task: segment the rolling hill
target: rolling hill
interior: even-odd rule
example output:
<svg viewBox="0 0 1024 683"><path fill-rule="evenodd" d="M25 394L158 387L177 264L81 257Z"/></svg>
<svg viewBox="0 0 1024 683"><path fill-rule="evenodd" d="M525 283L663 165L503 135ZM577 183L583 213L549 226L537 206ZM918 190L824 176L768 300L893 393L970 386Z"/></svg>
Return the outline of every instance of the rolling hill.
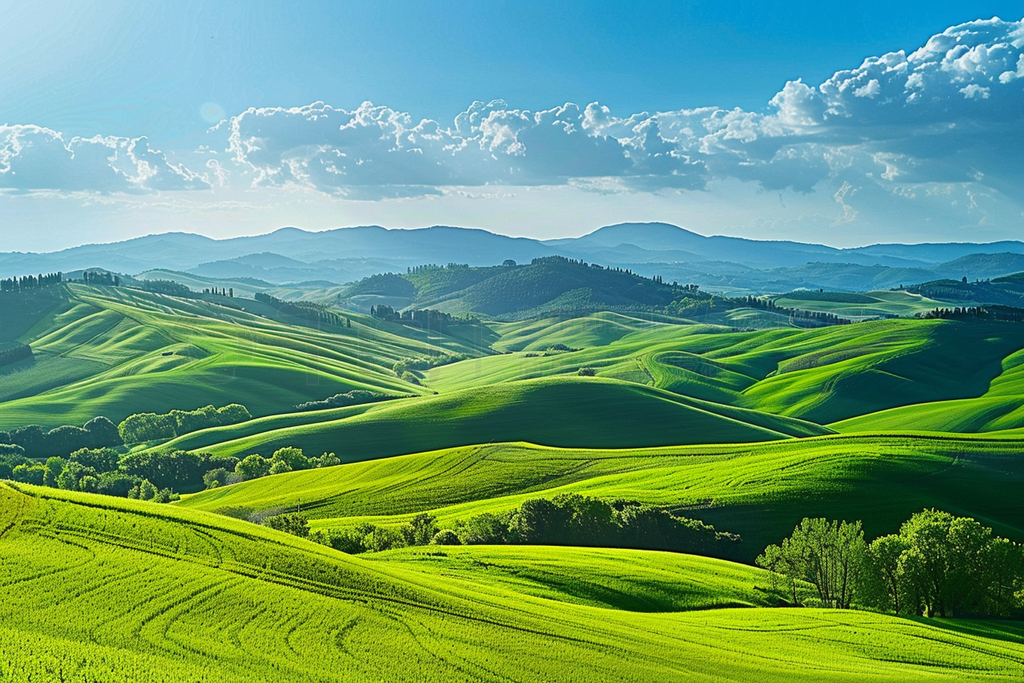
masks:
<svg viewBox="0 0 1024 683"><path fill-rule="evenodd" d="M353 314L353 327L316 323L321 329L286 321L274 309L254 301L213 297L211 301L164 296L125 288L68 285L27 300L44 302L16 310L10 329L31 346L35 358L0 368L0 428L35 423L47 426L79 423L101 414L116 420L137 412L189 409L212 403L244 402L254 415L289 412L295 404L357 389L400 395L420 393L424 390L397 378L391 368L399 360L442 354L449 350L466 354L487 352L466 341L434 335L428 343L423 332Z"/></svg>
<svg viewBox="0 0 1024 683"><path fill-rule="evenodd" d="M231 682L387 680L495 680L503 670L524 681L576 680L593 681L722 680L805 680L1010 679L1024 675L1024 643L1014 628L987 623L981 632L956 622L933 625L863 612L766 608L700 609L721 604L755 604L764 572L660 553L596 554L569 551L554 560L563 567L584 566L578 586L536 588L545 554L484 552L481 561L500 560L503 567L480 580L460 574L452 565L473 560L472 548L431 560L408 555L369 562L266 529L220 517L137 502L0 484L0 541L6 570L0 586L0 676L11 680L128 681L168 679ZM601 576L626 562L644 567L633 579ZM517 565L524 571L521 581L507 581ZM610 590L626 594L610 602Z"/></svg>
<svg viewBox="0 0 1024 683"><path fill-rule="evenodd" d="M1024 542L1024 460L1018 457L1024 444L1020 438L854 435L788 440L758 444L679 446L659 449L585 450L552 449L526 444L498 444L454 449L265 477L185 497L179 505L194 509L240 513L292 509L298 504L316 528L346 527L365 521L387 524L405 523L417 512L433 511L443 524L482 513L507 511L527 499L574 492L610 500L626 500L665 507L743 536L735 557L749 563L770 543L778 543L805 515L863 521L869 537L893 532L912 513L926 507L938 507L979 518L1007 536Z"/></svg>
<svg viewBox="0 0 1024 683"><path fill-rule="evenodd" d="M939 320L886 320L808 330L786 329L751 332L726 332L712 326L667 324L622 316L590 316L564 320L553 319L493 326L502 337L494 347L528 351L476 359L435 368L427 373L427 385L442 392L530 378L575 374L579 367L593 367L598 376L648 384L687 396L827 424L901 406L959 399L1014 397L998 387L1013 387L1014 354L1024 349L1024 339L1017 324ZM570 352L541 352L561 339L586 347ZM1008 418L998 428L1024 427ZM955 429L954 425L931 424L930 429Z"/></svg>
<svg viewBox="0 0 1024 683"><path fill-rule="evenodd" d="M242 456L256 451L268 456L279 447L296 446L309 453L335 452L345 461L379 458L426 450L493 442L524 440L544 445L572 447L639 447L687 443L753 442L829 433L828 429L806 422L698 400L631 383L593 378L563 378L511 382L414 399L387 402L351 409L341 417L305 413L305 423L273 428L275 420L267 420L256 434L249 423L194 432L159 447L209 451L219 455Z"/></svg>

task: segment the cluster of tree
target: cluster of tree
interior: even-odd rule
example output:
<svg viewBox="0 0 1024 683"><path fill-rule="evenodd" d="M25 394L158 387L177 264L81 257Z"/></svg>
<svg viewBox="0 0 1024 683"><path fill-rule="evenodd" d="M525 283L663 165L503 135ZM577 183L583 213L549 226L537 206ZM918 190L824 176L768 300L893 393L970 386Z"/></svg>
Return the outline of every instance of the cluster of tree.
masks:
<svg viewBox="0 0 1024 683"><path fill-rule="evenodd" d="M255 300L273 308L283 315L296 316L305 316L309 325L326 324L342 327L352 327L351 320L334 313L322 304L311 302L288 302L258 291L254 296Z"/></svg>
<svg viewBox="0 0 1024 683"><path fill-rule="evenodd" d="M806 326L821 327L826 326L851 324L852 320L837 316L831 313L778 306L769 298L761 298L753 296L739 297L737 300L741 305L766 311L788 316L796 322L802 322Z"/></svg>
<svg viewBox="0 0 1024 683"><path fill-rule="evenodd" d="M113 273L107 271L97 270L87 270L83 272L83 280L86 284L106 286L120 286L121 282L119 276Z"/></svg>
<svg viewBox="0 0 1024 683"><path fill-rule="evenodd" d="M47 430L36 424L0 432L0 445L4 444L12 446L10 450L30 459L44 458L53 455L66 455L78 449L119 446L123 444L117 426L106 417L100 416L85 423L82 427L67 425Z"/></svg>
<svg viewBox="0 0 1024 683"><path fill-rule="evenodd" d="M234 424L250 420L252 416L245 407L239 404L230 404L218 409L211 405L191 411L173 410L166 414L144 413L133 414L120 423L117 429L124 444L134 444L160 440L168 440L192 432L211 427Z"/></svg>
<svg viewBox="0 0 1024 683"><path fill-rule="evenodd" d="M9 474L4 471L4 465L0 463L0 477L9 478L20 482L63 489L162 502L175 499L177 494L198 491L204 487L204 476L211 470L234 468L238 462L237 458L182 451L155 453L137 453L121 455L113 448L84 448L75 451L65 458L53 456L43 461L25 459L11 469Z"/></svg>
<svg viewBox="0 0 1024 683"><path fill-rule="evenodd" d="M18 292L46 287L64 282L62 272L57 273L33 275L0 279L0 292Z"/></svg>
<svg viewBox="0 0 1024 683"><path fill-rule="evenodd" d="M166 280L139 280L136 285L142 290L159 294L169 295L184 298L197 298L197 294L192 289L185 285L174 281Z"/></svg>
<svg viewBox="0 0 1024 683"><path fill-rule="evenodd" d="M470 268L469 264L463 264L451 262L446 265L429 264L407 267L407 274L416 274L431 273L443 270L467 270ZM514 266L515 262L511 260L511 265ZM506 260L505 265L510 263Z"/></svg>
<svg viewBox="0 0 1024 683"><path fill-rule="evenodd" d="M396 312L392 306L380 305L382 306L371 307L371 315L381 319L423 329L442 331L456 320L451 314L433 309L419 309Z"/></svg>
<svg viewBox="0 0 1024 683"><path fill-rule="evenodd" d="M219 289L215 288L204 288L203 294L225 296L223 297L233 298L233 288L223 288L223 287Z"/></svg>
<svg viewBox="0 0 1024 683"><path fill-rule="evenodd" d="M922 314L918 313L916 317L928 319L986 320L1010 322L1024 322L1024 309L1007 306L993 305L981 307L965 307L937 308Z"/></svg>
<svg viewBox="0 0 1024 683"><path fill-rule="evenodd" d="M393 365L392 370L402 379L418 385L423 378L422 373L432 368L457 362L470 358L470 354L458 353L441 354L398 361Z"/></svg>
<svg viewBox="0 0 1024 683"><path fill-rule="evenodd" d="M695 285L693 290L687 294L667 304L663 309L668 314L680 317L687 317L697 315L708 315L712 313L727 310L734 307L730 300L711 294L699 292Z"/></svg>
<svg viewBox="0 0 1024 683"><path fill-rule="evenodd" d="M859 606L904 615L935 616L1010 616L1019 614L1024 603L1024 547L994 535L991 529L972 519L932 509L914 514L897 532L866 543L860 522L849 523L805 518L782 544L769 546L756 562L786 579L793 604L812 604L840 608ZM806 583L814 588L809 597L800 587Z"/></svg>
<svg viewBox="0 0 1024 683"><path fill-rule="evenodd" d="M563 545L663 550L717 556L728 556L733 545L739 541L738 536L716 531L714 527L700 521L676 516L660 508L632 503L612 503L570 492L548 499L542 498L527 500L520 506L503 514L486 513L458 522L450 529L439 528L434 517L425 513L418 515L408 524L398 529L363 524L351 529L315 535L313 539L348 553L383 550L411 545L504 544Z"/></svg>
<svg viewBox="0 0 1024 683"><path fill-rule="evenodd" d="M365 390L352 390L347 392L336 394L323 400L306 402L293 406L298 411L307 411L343 407L392 399L396 396Z"/></svg>
<svg viewBox="0 0 1024 683"><path fill-rule="evenodd" d="M213 488L227 484L293 471L334 466L342 464L340 459L334 452L327 452L315 457L307 457L301 449L296 447L286 447L276 450L269 459L257 454L251 454L236 462L232 469L224 468L224 471L211 471L205 482L207 488Z"/></svg>
<svg viewBox="0 0 1024 683"><path fill-rule="evenodd" d="M407 298L414 298L417 293L417 288L410 280L393 273L381 273L367 277L352 285L344 293L342 298L365 295L387 296Z"/></svg>
<svg viewBox="0 0 1024 683"><path fill-rule="evenodd" d="M27 345L19 343L12 343L10 344L0 344L0 366L14 363L29 358L33 357L32 349Z"/></svg>

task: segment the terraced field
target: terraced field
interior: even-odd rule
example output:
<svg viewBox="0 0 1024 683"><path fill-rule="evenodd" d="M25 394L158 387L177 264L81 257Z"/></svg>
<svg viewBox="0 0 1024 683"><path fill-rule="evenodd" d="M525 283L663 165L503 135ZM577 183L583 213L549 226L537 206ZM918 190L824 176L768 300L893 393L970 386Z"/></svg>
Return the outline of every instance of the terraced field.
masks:
<svg viewBox="0 0 1024 683"><path fill-rule="evenodd" d="M1016 628L995 623L917 622L863 612L751 608L701 609L720 604L755 604L767 578L763 572L661 553L569 553L551 559L548 551L479 549L481 561L501 564L480 582L457 574L478 549L466 549L429 559L408 553L367 562L280 533L220 517L137 502L0 484L0 545L4 569L0 583L0 678L7 680L120 681L159 680L231 681L464 680L579 681L742 680L1012 680L1024 676L1024 639ZM544 583L545 566L571 568L596 563L597 573L582 571L580 587ZM642 567L634 581L627 576L607 581L600 575L623 562ZM508 576L520 568L528 571L522 580ZM609 591L626 597L609 601Z"/></svg>
<svg viewBox="0 0 1024 683"><path fill-rule="evenodd" d="M449 450L273 476L200 493L183 499L180 506L211 511L302 509L314 528L341 528L368 521L384 525L406 523L416 512L429 511L438 516L442 527L483 512L505 512L527 499L576 492L609 500L624 500L653 504L713 523L717 528L741 534L743 541L734 553L748 563L770 543L778 542L805 516L863 520L868 536L894 532L911 513L933 506L981 519L1004 535L1024 542L1024 440L1016 438L877 436L841 436L758 444L617 450L564 450L520 444L501 444Z"/></svg>

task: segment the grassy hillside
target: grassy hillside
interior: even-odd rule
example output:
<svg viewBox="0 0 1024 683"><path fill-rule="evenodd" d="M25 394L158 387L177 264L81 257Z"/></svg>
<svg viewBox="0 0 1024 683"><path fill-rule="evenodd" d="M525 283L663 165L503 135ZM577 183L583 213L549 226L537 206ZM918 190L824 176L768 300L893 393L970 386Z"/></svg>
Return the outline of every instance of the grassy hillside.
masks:
<svg viewBox="0 0 1024 683"><path fill-rule="evenodd" d="M614 307L643 310L663 307L682 298L707 299L708 295L663 282L658 278L645 278L628 271L592 265L558 256L533 259L530 264L487 267L473 267L457 264L445 266L420 266L405 274L383 274L371 276L349 286L340 294L341 298L359 307L365 306L367 297L375 297L383 304L387 298L402 302L401 306L438 308L451 313L475 313L493 316L528 313L533 317L545 310L582 314Z"/></svg>
<svg viewBox="0 0 1024 683"><path fill-rule="evenodd" d="M253 433L248 424L195 433L169 444L174 447L208 450L222 455L242 455L256 451L266 455L283 446L298 446L308 453L335 452L345 461L385 457L424 450L491 442L524 440L551 446L594 447L639 447L685 443L752 442L828 433L827 429L806 422L705 402L634 384L611 380L576 377L513 382L420 398L381 403L337 419L310 413L306 423Z"/></svg>
<svg viewBox="0 0 1024 683"><path fill-rule="evenodd" d="M936 280L913 286L911 291L942 301L942 306L956 306L989 305L993 304L1017 307L1024 307L1024 274L1016 274L984 282L953 280ZM1012 255L1019 259L1024 263L1024 256Z"/></svg>
<svg viewBox="0 0 1024 683"><path fill-rule="evenodd" d="M820 293L815 290L793 292L772 298L777 306L830 313L853 320L869 318L892 316L911 317L918 313L925 313L936 308L943 307L944 302L903 289L901 290L884 290L861 293L829 292Z"/></svg>
<svg viewBox="0 0 1024 683"><path fill-rule="evenodd" d="M835 429L844 432L854 432L907 429L974 433L1001 430L1020 429L1024 424L1024 356L1024 350L1006 357L1003 362L1001 374L992 381L986 393L980 397L967 399L929 402L881 411L832 424Z"/></svg>
<svg viewBox="0 0 1024 683"><path fill-rule="evenodd" d="M531 546L448 546L440 553L438 548L410 547L379 553L368 554L363 557L376 563L398 566L431 575L468 582L479 588L487 587L574 604L639 612L672 612L737 607L778 606L785 598L771 589L771 580L762 569L722 560L692 555L616 549Z"/></svg>
<svg viewBox="0 0 1024 683"><path fill-rule="evenodd" d="M530 356L520 353L477 359L433 369L426 376L430 387L443 391L530 378L573 374L581 367L593 367L599 376L647 384L689 396L827 424L900 406L937 401L992 396L1012 356L1024 348L1019 324L923 320L886 320L812 330L772 330L728 334L708 326L634 323L635 330L619 335L620 327L608 344L583 347L580 351ZM509 347L549 347L559 336L523 323L496 328L507 335ZM594 316L580 320L579 330L601 329ZM999 429L1024 425L1009 418L999 423ZM558 333L571 337L575 329L569 321Z"/></svg>
<svg viewBox="0 0 1024 683"><path fill-rule="evenodd" d="M639 450L562 450L522 444L501 444L455 449L267 477L186 497L180 506L211 511L241 509L250 511L294 508L298 503L317 527L346 526L370 517L381 523L402 523L418 511L433 510L447 523L480 513L508 510L530 497L548 497L571 491L612 500L629 500L657 505L714 523L718 528L743 534L739 555L750 562L769 543L779 542L804 515L863 520L869 536L892 532L913 512L932 506L982 519L1006 536L1024 541L1024 462L1019 456L1024 440L971 437L845 436L791 440L751 445L692 446Z"/></svg>
<svg viewBox="0 0 1024 683"><path fill-rule="evenodd" d="M491 576L480 582L451 576L443 567L471 558L473 549L446 557L441 567L410 556L366 562L288 536L232 520L136 502L26 488L24 493L0 484L0 542L5 572L0 587L0 677L12 680L116 681L171 680L270 682L375 680L490 681L509 676L524 681L576 680L580 681L737 680L981 680L1024 676L1024 643L1014 629L992 623L979 635L954 621L933 625L867 613L801 609L725 609L654 613L628 610L628 598L612 609L589 606L605 588L627 591L637 606L698 607L752 594L765 575L739 568L720 578L705 563L658 553L630 553L631 564L644 566L635 581L594 576L620 563L614 556L595 564L587 554L567 554L554 560L563 567L586 566L583 591L548 587L545 595ZM539 557L522 554L502 561L532 566L523 581L536 580ZM683 579L678 586L648 579L674 575ZM705 582L702 598L686 585Z"/></svg>
<svg viewBox="0 0 1024 683"><path fill-rule="evenodd" d="M474 353L472 344L453 338L437 338L430 344L394 332L364 316L354 316L353 328L326 325L319 329L284 323L236 308L200 300L182 299L121 288L98 288L70 284L63 298L55 300L48 310L23 315L21 341L31 344L36 359L0 368L0 428L36 423L48 426L82 422L100 414L118 421L130 413L194 408L205 404L244 403L255 416L291 411L293 405L358 388L394 394L419 393L422 389L399 380L390 369L399 360L445 352L438 342L453 350ZM232 305L259 309L259 303L235 299Z"/></svg>

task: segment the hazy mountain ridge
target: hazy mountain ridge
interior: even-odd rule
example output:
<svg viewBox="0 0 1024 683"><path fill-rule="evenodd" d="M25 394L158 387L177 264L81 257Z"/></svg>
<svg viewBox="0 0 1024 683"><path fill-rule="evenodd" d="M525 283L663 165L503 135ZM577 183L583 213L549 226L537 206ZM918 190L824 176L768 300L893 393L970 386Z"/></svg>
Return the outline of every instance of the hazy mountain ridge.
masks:
<svg viewBox="0 0 1024 683"><path fill-rule="evenodd" d="M97 267L130 274L156 269L175 270L211 278L253 278L279 284L316 280L340 283L355 281L375 273L400 272L425 263L464 263L474 266L495 266L509 259L522 263L543 256L560 255L663 277L733 291L755 288L783 291L801 287L827 287L847 289L885 288L943 278L986 279L1024 270L1024 242L925 244L882 244L846 249L789 241L763 241L721 236L707 237L666 223L627 223L603 227L583 237L542 241L494 234L485 230L440 226L418 229L387 229L376 225L313 232L287 227L268 234L218 240L187 233L164 233L108 244L90 244L50 253L0 253L0 277Z"/></svg>

